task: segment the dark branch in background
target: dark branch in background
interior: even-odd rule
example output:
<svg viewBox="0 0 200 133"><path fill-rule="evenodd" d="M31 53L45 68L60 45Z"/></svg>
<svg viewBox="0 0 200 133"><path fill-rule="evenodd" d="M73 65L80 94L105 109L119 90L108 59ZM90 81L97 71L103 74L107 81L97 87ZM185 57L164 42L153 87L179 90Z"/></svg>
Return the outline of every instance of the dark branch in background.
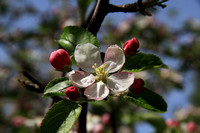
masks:
<svg viewBox="0 0 200 133"><path fill-rule="evenodd" d="M137 2L130 4L121 5L117 6L118 5L109 4L109 0L98 0L96 8L90 21L88 25L87 29L95 35L96 35L100 28L103 21L105 17L108 13L119 12L129 13L134 12L139 12L144 15L151 16L151 13L147 12L145 9L149 8L153 8L154 6L158 6L164 8L167 6L165 4L161 4L167 1L169 0L160 0L162 1L156 0L148 0L144 2L141 1L143 0L138 0Z"/></svg>
<svg viewBox="0 0 200 133"><path fill-rule="evenodd" d="M43 93L45 88L45 86L43 85L37 80L27 72L23 71L25 72L22 72L23 75L32 82L37 85L38 85L39 88L38 88L40 91L40 93Z"/></svg>
<svg viewBox="0 0 200 133"><path fill-rule="evenodd" d="M44 93L45 88L46 87L42 84L27 72L22 72L22 73L26 78L30 80L31 81L18 80L18 81L22 86L30 91L38 93ZM52 97L53 101L53 103L57 102L61 100L62 100L62 98L55 96L56 97Z"/></svg>
<svg viewBox="0 0 200 133"><path fill-rule="evenodd" d="M97 0L95 0L95 3L92 9L87 18L80 26L84 28L88 28L87 27L93 15L97 4Z"/></svg>
<svg viewBox="0 0 200 133"><path fill-rule="evenodd" d="M148 14L144 13L146 12L145 9L152 8L155 6L159 6L163 8L167 7L166 6L165 4L161 4L163 3L167 1L168 0L157 1L159 0L150 0L143 2L141 1L143 0L138 0L137 2L129 4L121 5L118 6L116 5L109 4L109 11L108 13L118 12L122 12L127 13L136 12L138 11L144 15L148 15L149 16L151 15L147 13Z"/></svg>
<svg viewBox="0 0 200 133"><path fill-rule="evenodd" d="M78 133L87 133L86 122L87 124L87 118L88 104L86 101L85 103L83 103L81 104L82 108L81 114L80 115L78 119L78 126L79 124L78 129Z"/></svg>
<svg viewBox="0 0 200 133"><path fill-rule="evenodd" d="M99 30L104 19L107 14L109 9L108 10L109 6L108 7L109 3L109 0L98 0L95 10L91 19L88 25L87 30L94 34L95 36Z"/></svg>

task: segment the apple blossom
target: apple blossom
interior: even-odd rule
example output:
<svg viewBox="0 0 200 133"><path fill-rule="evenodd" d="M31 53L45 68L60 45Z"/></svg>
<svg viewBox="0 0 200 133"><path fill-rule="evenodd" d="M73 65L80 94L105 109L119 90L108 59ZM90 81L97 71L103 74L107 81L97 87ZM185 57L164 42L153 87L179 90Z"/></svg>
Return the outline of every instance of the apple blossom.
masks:
<svg viewBox="0 0 200 133"><path fill-rule="evenodd" d="M69 56L68 52L63 49L58 49L57 51L53 51L50 56L49 61L50 59L50 62L55 69L63 71L65 68L65 67L70 65L71 63L70 54Z"/></svg>
<svg viewBox="0 0 200 133"><path fill-rule="evenodd" d="M139 43L137 39L137 38L134 37L130 40L126 41L123 47L124 50L126 55L130 55L136 53L138 48L139 48Z"/></svg>
<svg viewBox="0 0 200 133"><path fill-rule="evenodd" d="M75 49L74 56L76 61L78 65L83 71L74 71L74 70L68 73L68 76L74 86L82 88L86 88L84 92L85 95L88 99L101 100L108 96L109 94L109 90L110 90L114 93L118 93L122 92L126 90L131 86L134 81L134 74L131 72L118 72L123 66L125 62L125 58L123 50L118 46L116 45L112 45L107 49L104 60L104 63L102 63L100 52L99 48L94 45L90 43L85 43L87 44L78 44ZM113 74L109 75L111 74L109 73L115 73Z"/></svg>

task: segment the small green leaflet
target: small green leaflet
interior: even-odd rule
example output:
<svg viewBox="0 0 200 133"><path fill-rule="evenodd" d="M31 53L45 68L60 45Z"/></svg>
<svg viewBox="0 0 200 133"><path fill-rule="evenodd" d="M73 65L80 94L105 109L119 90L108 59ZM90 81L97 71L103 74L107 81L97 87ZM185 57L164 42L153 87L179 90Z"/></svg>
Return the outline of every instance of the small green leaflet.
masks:
<svg viewBox="0 0 200 133"><path fill-rule="evenodd" d="M73 55L76 45L80 44L89 43L90 43L100 48L100 44L96 37L97 36L95 36L91 33L85 29L77 26L67 26L69 27L65 27L61 34L60 39L59 41L58 39L59 47L65 49L69 54L71 56Z"/></svg>
<svg viewBox="0 0 200 133"><path fill-rule="evenodd" d="M45 88L44 94L43 97L50 97L57 96L66 95L62 92L60 91L64 91L67 87L71 86L71 83L70 83L68 78L67 77L63 77L61 78L55 79L49 82Z"/></svg>
<svg viewBox="0 0 200 133"><path fill-rule="evenodd" d="M133 72L137 72L148 69L157 68L168 68L167 65L163 64L163 63L160 58L152 54L146 54L139 52L137 53L127 57L126 63L125 64L122 70L125 71Z"/></svg>
<svg viewBox="0 0 200 133"><path fill-rule="evenodd" d="M121 97L126 101L133 103L143 108L153 111L161 113L163 113L167 111L167 104L163 98L159 95L148 89L147 89L143 91L139 94L134 94L131 92L127 94L129 95Z"/></svg>
<svg viewBox="0 0 200 133"><path fill-rule="evenodd" d="M80 114L82 109L81 105L78 104L72 101L68 100L63 100L53 105L49 111L48 111L43 120L40 128L41 132L42 133L67 133L70 131Z"/></svg>

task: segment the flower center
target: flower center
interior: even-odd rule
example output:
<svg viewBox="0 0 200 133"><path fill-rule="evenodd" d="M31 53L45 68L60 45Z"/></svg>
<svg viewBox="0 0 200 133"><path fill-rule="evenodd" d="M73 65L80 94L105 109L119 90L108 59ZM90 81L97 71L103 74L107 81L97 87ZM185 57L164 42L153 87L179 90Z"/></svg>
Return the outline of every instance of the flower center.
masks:
<svg viewBox="0 0 200 133"><path fill-rule="evenodd" d="M107 79L108 75L108 74L105 70L105 69L107 66L108 65L104 64L98 67L97 66L95 63L92 67L94 70L95 68L96 74L96 81L103 81L105 83Z"/></svg>

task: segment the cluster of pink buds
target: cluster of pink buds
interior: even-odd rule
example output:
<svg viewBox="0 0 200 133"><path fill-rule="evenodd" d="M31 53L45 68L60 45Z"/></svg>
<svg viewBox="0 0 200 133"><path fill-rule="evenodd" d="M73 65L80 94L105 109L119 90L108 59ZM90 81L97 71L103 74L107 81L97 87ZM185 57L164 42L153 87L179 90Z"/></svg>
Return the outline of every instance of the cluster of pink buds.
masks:
<svg viewBox="0 0 200 133"><path fill-rule="evenodd" d="M134 82L131 87L131 91L135 94L138 94L145 90L147 88L144 88L144 83L143 79L137 78L139 79L135 78L137 79L134 79Z"/></svg>
<svg viewBox="0 0 200 133"><path fill-rule="evenodd" d="M132 54L136 53L139 47L139 40L138 42L137 38L134 37L130 40L126 41L124 45L123 44L123 49L125 53L127 56Z"/></svg>
<svg viewBox="0 0 200 133"><path fill-rule="evenodd" d="M65 71L67 68L67 67L71 65L71 60L70 56L67 51L66 51L63 49L58 49L57 51L53 51L50 56L49 61L50 59L50 62L54 68L61 71Z"/></svg>

